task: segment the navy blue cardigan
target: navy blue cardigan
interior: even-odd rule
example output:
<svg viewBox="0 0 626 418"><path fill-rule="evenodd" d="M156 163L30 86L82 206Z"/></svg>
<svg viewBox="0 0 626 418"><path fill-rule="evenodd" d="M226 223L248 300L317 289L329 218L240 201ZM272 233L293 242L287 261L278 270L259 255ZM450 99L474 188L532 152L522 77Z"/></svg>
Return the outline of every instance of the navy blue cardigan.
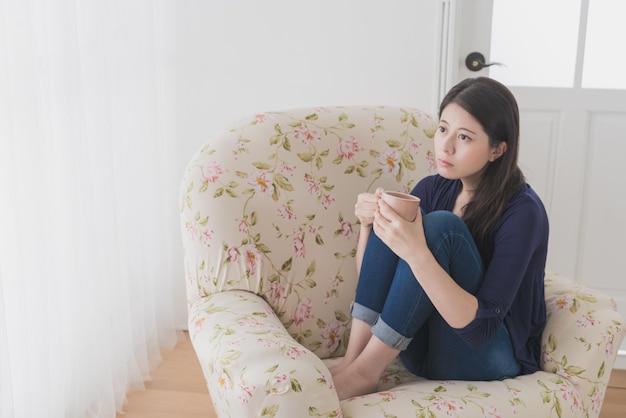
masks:
<svg viewBox="0 0 626 418"><path fill-rule="evenodd" d="M471 347L480 347L487 343L504 321L510 334L515 356L521 367L521 374L528 374L539 370L542 334L546 321L546 313L544 289L544 278L547 253L549 228L547 214L539 197L529 185L526 185L511 198L504 212L495 227L493 238L493 253L482 257L491 261L486 268L483 282L476 295L479 305L476 318L464 328L455 329L459 336ZM421 198L421 206L425 213L437 210L452 210L461 186L460 180L448 180L436 174L425 178L419 182L411 193Z"/></svg>

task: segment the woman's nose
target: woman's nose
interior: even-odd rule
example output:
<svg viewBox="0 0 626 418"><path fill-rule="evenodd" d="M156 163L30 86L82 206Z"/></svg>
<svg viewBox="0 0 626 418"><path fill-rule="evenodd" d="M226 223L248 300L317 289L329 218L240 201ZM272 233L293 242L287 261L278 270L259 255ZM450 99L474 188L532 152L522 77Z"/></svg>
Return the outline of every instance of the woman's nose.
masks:
<svg viewBox="0 0 626 418"><path fill-rule="evenodd" d="M454 145L450 135L447 135L443 137L441 142L442 146L442 150L447 154L449 154L453 153L454 149Z"/></svg>

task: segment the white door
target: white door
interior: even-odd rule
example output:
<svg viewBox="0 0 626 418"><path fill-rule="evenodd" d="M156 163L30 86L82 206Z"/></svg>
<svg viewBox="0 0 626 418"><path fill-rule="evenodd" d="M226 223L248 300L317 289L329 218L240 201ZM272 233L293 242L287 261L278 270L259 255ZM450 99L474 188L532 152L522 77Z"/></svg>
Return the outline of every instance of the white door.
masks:
<svg viewBox="0 0 626 418"><path fill-rule="evenodd" d="M618 19L626 13L626 3L621 0L528 0L520 3L507 0L440 0L440 13L442 54L439 61L439 95L465 77L488 76L497 79L509 86L518 100L521 116L520 164L530 183L543 199L550 218L551 234L547 268L609 294L615 298L620 312L626 317L626 194L623 177L626 158L626 78L620 75L626 65L621 45L626 38L626 29ZM486 67L474 73L466 67L466 57L474 51L485 55L485 63L501 62L507 65ZM626 368L626 343L624 343L615 367Z"/></svg>

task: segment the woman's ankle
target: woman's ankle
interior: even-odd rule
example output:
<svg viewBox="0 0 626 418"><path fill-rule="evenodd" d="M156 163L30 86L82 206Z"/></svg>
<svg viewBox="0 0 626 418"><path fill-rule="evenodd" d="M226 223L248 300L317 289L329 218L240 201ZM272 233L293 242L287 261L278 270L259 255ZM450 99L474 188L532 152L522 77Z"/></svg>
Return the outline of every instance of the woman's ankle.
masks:
<svg viewBox="0 0 626 418"><path fill-rule="evenodd" d="M361 396L376 392L377 390L380 377L373 374L363 374L355 367L347 367L340 372L333 376L334 383L339 399L342 400L348 399L357 396Z"/></svg>

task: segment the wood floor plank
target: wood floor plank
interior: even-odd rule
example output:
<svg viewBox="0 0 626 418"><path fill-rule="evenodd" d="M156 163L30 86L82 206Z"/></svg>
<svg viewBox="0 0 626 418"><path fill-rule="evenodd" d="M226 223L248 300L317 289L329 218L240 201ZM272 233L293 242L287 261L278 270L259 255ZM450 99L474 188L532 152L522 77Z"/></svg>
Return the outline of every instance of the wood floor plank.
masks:
<svg viewBox="0 0 626 418"><path fill-rule="evenodd" d="M132 401L129 400L126 417L130 417L132 413L145 413L158 411L159 413L170 414L180 413L185 410L185 416L207 416L207 408L212 408L210 397L206 394L168 390L149 389L149 390L134 393Z"/></svg>
<svg viewBox="0 0 626 418"><path fill-rule="evenodd" d="M613 370L611 374L609 385L609 387L624 388L626 388L626 370Z"/></svg>

